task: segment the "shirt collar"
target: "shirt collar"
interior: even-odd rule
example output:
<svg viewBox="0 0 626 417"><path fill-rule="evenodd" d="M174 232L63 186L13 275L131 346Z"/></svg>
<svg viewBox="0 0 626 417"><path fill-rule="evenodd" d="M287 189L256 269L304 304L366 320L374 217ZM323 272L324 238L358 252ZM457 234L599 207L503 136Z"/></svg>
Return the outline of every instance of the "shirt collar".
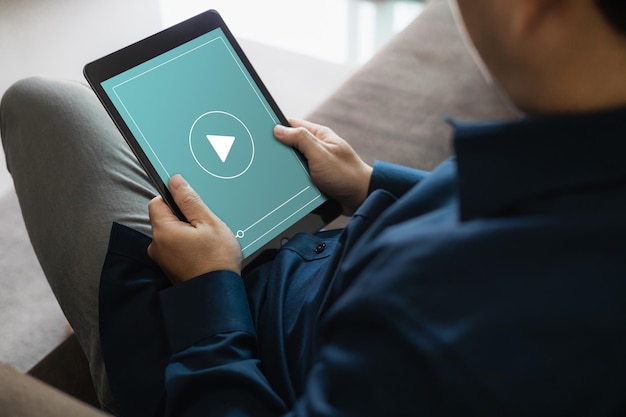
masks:
<svg viewBox="0 0 626 417"><path fill-rule="evenodd" d="M513 208L524 200L565 190L617 182L626 180L626 108L587 114L575 114L536 118L529 118L514 122L483 124L469 124L452 121L455 130L454 143L456 153L462 220L476 217L497 215Z"/></svg>

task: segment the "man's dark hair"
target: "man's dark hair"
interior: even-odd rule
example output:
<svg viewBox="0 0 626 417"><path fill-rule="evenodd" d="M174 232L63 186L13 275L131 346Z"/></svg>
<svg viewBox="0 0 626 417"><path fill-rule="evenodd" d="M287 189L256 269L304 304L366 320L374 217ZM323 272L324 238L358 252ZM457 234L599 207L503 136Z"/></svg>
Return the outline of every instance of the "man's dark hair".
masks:
<svg viewBox="0 0 626 417"><path fill-rule="evenodd" d="M622 34L626 36L626 0L595 0L596 4L602 11L607 20L611 23L612 26Z"/></svg>

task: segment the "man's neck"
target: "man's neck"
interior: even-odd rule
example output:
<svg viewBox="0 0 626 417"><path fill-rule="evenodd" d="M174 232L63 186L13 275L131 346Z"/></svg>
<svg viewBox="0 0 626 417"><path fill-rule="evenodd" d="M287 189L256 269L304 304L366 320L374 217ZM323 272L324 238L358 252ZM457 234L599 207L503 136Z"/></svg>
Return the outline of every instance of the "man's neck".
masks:
<svg viewBox="0 0 626 417"><path fill-rule="evenodd" d="M580 10L571 6L573 11L566 15L570 24L566 25L563 18L556 21L562 25L546 25L547 29L535 37L529 36L521 51L511 53L515 60L509 63L508 71L512 76L504 85L516 104L524 111L530 114L577 113L626 106L626 37L620 34L606 22L603 16L596 9Z"/></svg>

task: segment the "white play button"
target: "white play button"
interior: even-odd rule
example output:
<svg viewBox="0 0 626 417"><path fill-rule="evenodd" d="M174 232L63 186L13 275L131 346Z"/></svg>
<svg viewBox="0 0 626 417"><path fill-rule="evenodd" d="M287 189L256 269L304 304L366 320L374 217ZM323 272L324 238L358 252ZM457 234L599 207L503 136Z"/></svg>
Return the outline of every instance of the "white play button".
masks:
<svg viewBox="0 0 626 417"><path fill-rule="evenodd" d="M221 111L213 111L201 115L194 121L189 132L189 145L192 156L201 169L215 178L227 180L237 178L245 174L252 165L255 158L255 145L254 140L247 126L234 115Z"/></svg>
<svg viewBox="0 0 626 417"><path fill-rule="evenodd" d="M235 140L234 136L208 135L206 137L222 162L225 162L231 150Z"/></svg>

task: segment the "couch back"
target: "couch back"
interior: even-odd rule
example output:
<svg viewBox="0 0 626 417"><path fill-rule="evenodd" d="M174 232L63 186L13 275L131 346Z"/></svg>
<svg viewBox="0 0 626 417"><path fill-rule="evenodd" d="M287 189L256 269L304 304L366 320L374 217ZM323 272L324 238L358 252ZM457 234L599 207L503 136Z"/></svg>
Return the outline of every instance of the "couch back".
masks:
<svg viewBox="0 0 626 417"><path fill-rule="evenodd" d="M445 116L470 121L511 119L518 116L518 112L497 88L487 82L467 47L468 43L458 26L448 0L431 0L416 20L387 44L376 56L356 73L337 91L308 117L312 121L329 126L352 145L366 162L371 163L375 160L383 160L427 170L432 169L451 153L451 128L444 120Z"/></svg>

